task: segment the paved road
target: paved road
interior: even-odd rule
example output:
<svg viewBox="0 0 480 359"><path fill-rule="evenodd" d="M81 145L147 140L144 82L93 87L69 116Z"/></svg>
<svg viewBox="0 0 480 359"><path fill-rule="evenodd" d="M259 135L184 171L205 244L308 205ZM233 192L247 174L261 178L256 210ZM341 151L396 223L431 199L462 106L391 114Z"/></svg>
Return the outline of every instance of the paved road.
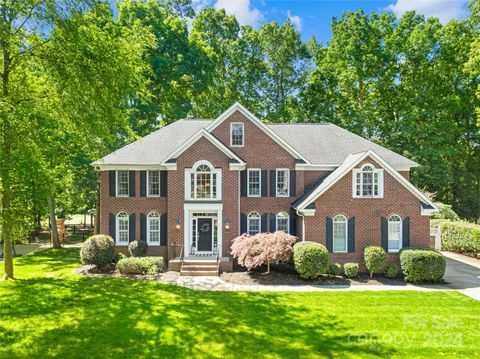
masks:
<svg viewBox="0 0 480 359"><path fill-rule="evenodd" d="M480 260L458 254L447 252L442 252L447 258L447 268L444 280L448 283L448 287L459 290L469 296L478 300L480 300Z"/></svg>

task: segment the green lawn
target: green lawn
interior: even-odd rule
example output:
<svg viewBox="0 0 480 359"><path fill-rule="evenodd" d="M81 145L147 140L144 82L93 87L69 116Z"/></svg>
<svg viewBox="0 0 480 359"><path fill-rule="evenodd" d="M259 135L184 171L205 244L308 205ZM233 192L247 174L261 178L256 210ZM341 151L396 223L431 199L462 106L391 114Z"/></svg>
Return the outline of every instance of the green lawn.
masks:
<svg viewBox="0 0 480 359"><path fill-rule="evenodd" d="M250 292L202 292L153 282L110 278L99 279L74 275L69 272L78 265L78 249L72 248L39 252L16 259L17 281L0 283L0 358L33 357L89 358L178 357L238 358L311 357L451 357L455 356L476 357L480 356L480 303L455 292L346 292L300 293Z"/></svg>

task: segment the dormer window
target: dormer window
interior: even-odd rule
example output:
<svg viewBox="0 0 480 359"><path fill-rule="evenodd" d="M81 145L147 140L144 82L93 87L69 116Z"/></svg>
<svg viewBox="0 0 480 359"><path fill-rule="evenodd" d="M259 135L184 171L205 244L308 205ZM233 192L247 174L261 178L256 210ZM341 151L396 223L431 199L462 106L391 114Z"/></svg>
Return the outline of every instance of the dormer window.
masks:
<svg viewBox="0 0 480 359"><path fill-rule="evenodd" d="M353 189L353 198L383 198L383 170L375 168L372 164L366 163L359 169L353 170L353 181L352 185Z"/></svg>
<svg viewBox="0 0 480 359"><path fill-rule="evenodd" d="M231 123L230 132L230 143L231 147L243 147L244 145L244 124L242 123Z"/></svg>

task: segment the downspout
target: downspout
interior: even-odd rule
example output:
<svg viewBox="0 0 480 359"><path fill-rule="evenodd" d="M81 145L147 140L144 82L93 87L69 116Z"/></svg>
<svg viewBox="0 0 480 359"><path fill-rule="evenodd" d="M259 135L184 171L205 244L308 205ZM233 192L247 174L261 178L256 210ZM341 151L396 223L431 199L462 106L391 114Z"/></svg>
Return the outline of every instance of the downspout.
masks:
<svg viewBox="0 0 480 359"><path fill-rule="evenodd" d="M298 210L296 210L296 214L301 217L302 217L302 241L305 241L305 216Z"/></svg>

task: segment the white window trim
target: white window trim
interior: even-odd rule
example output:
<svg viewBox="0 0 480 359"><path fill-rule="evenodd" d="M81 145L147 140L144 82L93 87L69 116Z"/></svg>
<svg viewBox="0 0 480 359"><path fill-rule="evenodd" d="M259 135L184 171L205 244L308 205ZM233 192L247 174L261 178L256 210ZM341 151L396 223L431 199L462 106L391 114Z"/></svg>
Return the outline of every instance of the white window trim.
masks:
<svg viewBox="0 0 480 359"><path fill-rule="evenodd" d="M290 215L286 212L278 212L276 216L276 230L278 230L278 226L279 220L280 218L284 219L286 218L287 220L287 226L286 233L290 233ZM286 214L286 217L279 217L283 214Z"/></svg>
<svg viewBox="0 0 480 359"><path fill-rule="evenodd" d="M244 147L244 141L245 137L244 124L243 122L231 122L230 125L230 147ZM233 145L233 125L241 125L242 127L242 144L240 145Z"/></svg>
<svg viewBox="0 0 480 359"><path fill-rule="evenodd" d="M277 168L275 172L275 189L276 197L290 197L290 170L287 168ZM286 176L287 182L287 194L285 195L279 195L278 190L278 172L280 171L285 171L287 172Z"/></svg>
<svg viewBox="0 0 480 359"><path fill-rule="evenodd" d="M348 219L347 215L339 214L335 216L334 217L332 221L332 253L348 253ZM339 251L334 249L334 227L336 222L339 223L345 223L345 251ZM345 217L345 221L336 221L335 219L340 216Z"/></svg>
<svg viewBox="0 0 480 359"><path fill-rule="evenodd" d="M129 197L130 191L130 171L128 170L116 170L115 172L116 176L115 177L115 181L116 197ZM119 171L126 172L127 172L127 194L119 194L118 192L119 188L118 181L118 175Z"/></svg>
<svg viewBox="0 0 480 359"><path fill-rule="evenodd" d="M217 201L222 200L222 170L218 168L214 168L214 166L208 161L204 160L200 160L195 163L192 168L185 169L184 180L184 196L185 200L194 201ZM192 198L191 193L191 175L195 173L197 168L201 165L206 165L210 167L212 174L216 174L216 197L208 198ZM195 185L196 187L196 180Z"/></svg>
<svg viewBox="0 0 480 359"><path fill-rule="evenodd" d="M262 193L262 173L261 169L256 168L252 168L247 170L247 197L261 197ZM251 171L252 172L254 171L258 171L259 175L259 193L258 195L254 195L250 194L250 179L249 175Z"/></svg>
<svg viewBox="0 0 480 359"><path fill-rule="evenodd" d="M161 240L161 230L160 225L161 227L160 215L158 212L154 211L147 213L146 224L146 234L147 244L153 246L160 246ZM159 224L158 228L159 236L159 241L157 242L151 242L150 237L150 222L152 218L158 219ZM159 216L155 217L151 217L149 216L153 214L157 214Z"/></svg>
<svg viewBox="0 0 480 359"><path fill-rule="evenodd" d="M254 234L262 233L262 219L260 213L256 211L251 211L253 212L248 213L247 218L247 234L251 235L250 234L250 215L257 214L258 216L258 220L259 226L258 224L259 232Z"/></svg>
<svg viewBox="0 0 480 359"><path fill-rule="evenodd" d="M387 252L390 253L397 253L402 249L403 241L403 220L401 216L397 214L393 214L388 217L387 222ZM389 242L390 244L390 219L395 216L400 219L399 226L399 248L398 250L388 248L390 247Z"/></svg>
<svg viewBox="0 0 480 359"><path fill-rule="evenodd" d="M119 211L115 217L115 241L116 245L123 246L128 246L130 240L129 236L130 232L130 224L129 219L130 221L130 216L127 212L123 211ZM119 215L124 213L128 216L126 216L126 220L128 225L127 232L127 241L125 242L120 242L119 240L120 236L119 221L120 220Z"/></svg>
<svg viewBox="0 0 480 359"><path fill-rule="evenodd" d="M160 197L161 185L160 170L147 170L146 177L146 191L147 197ZM158 195L154 195L150 194L149 181L149 173L152 172L158 172L159 184L159 191Z"/></svg>
<svg viewBox="0 0 480 359"><path fill-rule="evenodd" d="M357 168L352 170L352 198L365 198L372 199L378 198L380 199L384 197L384 170L376 167L370 163L364 163L361 168ZM363 193L363 175L362 177L363 169L365 166L369 166L373 168L372 174L378 174L378 195L365 196L364 194L357 195L356 189L357 181L357 176L360 176L360 189ZM373 182L373 177L372 180Z"/></svg>

